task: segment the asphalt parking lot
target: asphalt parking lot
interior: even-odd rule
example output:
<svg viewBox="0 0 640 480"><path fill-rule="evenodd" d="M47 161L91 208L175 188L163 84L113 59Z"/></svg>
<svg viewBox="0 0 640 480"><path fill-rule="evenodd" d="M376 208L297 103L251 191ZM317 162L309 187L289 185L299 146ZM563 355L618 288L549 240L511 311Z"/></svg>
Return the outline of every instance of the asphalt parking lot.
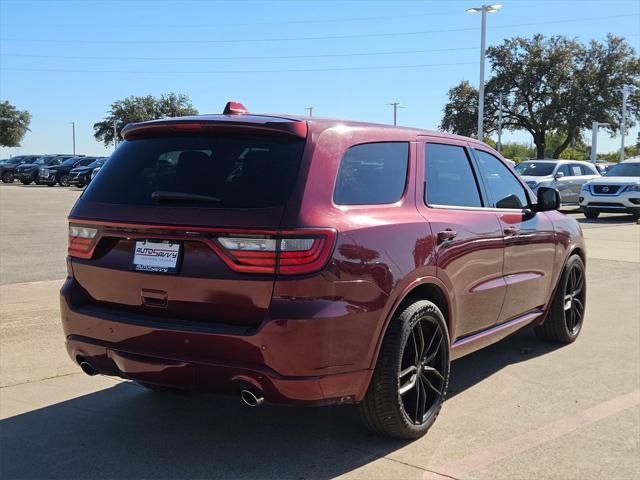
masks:
<svg viewBox="0 0 640 480"><path fill-rule="evenodd" d="M320 408L243 407L237 398L152 393L130 382L104 377L87 377L67 358L59 317L57 292L66 273L67 214L80 191L75 189L0 184L0 477L5 478L254 478L507 479L615 479L640 478L640 227L630 217L606 215L594 221L572 212L583 226L588 248L588 304L584 328L576 344L561 347L540 343L529 329L496 344L453 363L449 397L435 425L426 437L413 442L392 441L366 433L350 407Z"/></svg>

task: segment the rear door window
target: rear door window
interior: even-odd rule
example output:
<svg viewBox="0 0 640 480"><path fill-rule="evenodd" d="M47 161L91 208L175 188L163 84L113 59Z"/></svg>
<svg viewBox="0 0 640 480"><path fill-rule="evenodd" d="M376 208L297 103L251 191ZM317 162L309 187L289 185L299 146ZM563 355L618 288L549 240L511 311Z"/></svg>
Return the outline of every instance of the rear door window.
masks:
<svg viewBox="0 0 640 480"><path fill-rule="evenodd" d="M349 148L343 155L337 177L334 195L334 202L339 205L358 205L391 204L400 200L404 192L406 183L409 153L409 144L405 142L382 142L357 145Z"/></svg>
<svg viewBox="0 0 640 480"><path fill-rule="evenodd" d="M102 168L99 176L90 185L83 198L96 202L132 205L149 205L168 203L174 206L204 206L212 208L258 208L284 205L291 193L298 173L305 141L299 139L244 136L189 135L131 140L124 142Z"/></svg>
<svg viewBox="0 0 640 480"><path fill-rule="evenodd" d="M465 147L441 144L426 144L425 151L425 181L426 187L425 200L428 205L472 207L481 207L482 203L476 179L468 156Z"/></svg>

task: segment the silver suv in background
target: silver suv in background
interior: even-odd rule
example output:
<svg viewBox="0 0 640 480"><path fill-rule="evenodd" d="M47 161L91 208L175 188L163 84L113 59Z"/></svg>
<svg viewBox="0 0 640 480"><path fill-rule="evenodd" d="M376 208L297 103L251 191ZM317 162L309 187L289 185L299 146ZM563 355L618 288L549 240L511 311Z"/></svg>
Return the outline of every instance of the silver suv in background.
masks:
<svg viewBox="0 0 640 480"><path fill-rule="evenodd" d="M519 164L514 168L532 190L536 192L539 187L549 187L559 190L562 205L578 205L580 193L583 185L587 182L594 179L601 178L600 174L593 164L584 161L564 160L531 160Z"/></svg>

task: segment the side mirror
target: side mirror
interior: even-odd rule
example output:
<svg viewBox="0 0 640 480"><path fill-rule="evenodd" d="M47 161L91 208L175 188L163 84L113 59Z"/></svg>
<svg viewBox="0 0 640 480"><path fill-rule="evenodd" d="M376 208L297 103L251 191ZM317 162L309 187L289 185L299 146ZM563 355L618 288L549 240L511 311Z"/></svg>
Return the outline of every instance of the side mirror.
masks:
<svg viewBox="0 0 640 480"><path fill-rule="evenodd" d="M522 209L523 207L522 203L517 195L512 194L500 200L496 204L496 208L518 209Z"/></svg>
<svg viewBox="0 0 640 480"><path fill-rule="evenodd" d="M537 204L533 206L533 210L537 212L542 212L546 211L559 210L561 203L560 193L556 189L547 187L539 187L537 191Z"/></svg>
<svg viewBox="0 0 640 480"><path fill-rule="evenodd" d="M564 173L560 171L561 172L557 172L554 176L554 179L558 180L559 179L560 179L564 177Z"/></svg>

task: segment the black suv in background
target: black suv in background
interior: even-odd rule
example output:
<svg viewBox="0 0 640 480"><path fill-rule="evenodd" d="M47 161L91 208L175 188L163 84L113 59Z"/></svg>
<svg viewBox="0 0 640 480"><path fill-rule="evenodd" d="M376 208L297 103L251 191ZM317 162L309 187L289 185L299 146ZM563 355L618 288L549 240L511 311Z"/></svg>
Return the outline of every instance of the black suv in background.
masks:
<svg viewBox="0 0 640 480"><path fill-rule="evenodd" d="M95 168L101 167L106 161L110 157L99 157L93 162L86 166L74 168L70 171L69 176L69 184L77 186L78 188L82 188L90 182L92 178L91 176L92 172Z"/></svg>
<svg viewBox="0 0 640 480"><path fill-rule="evenodd" d="M35 181L36 184L39 184L39 172L41 168L60 165L65 160L75 156L71 155L46 155L39 158L34 162L30 164L25 164L17 166L14 171L14 178L26 185L28 185Z"/></svg>
<svg viewBox="0 0 640 480"><path fill-rule="evenodd" d="M60 165L47 167L42 167L39 172L38 183L53 186L57 183L61 186L69 186L70 171L75 168L86 166L95 161L97 157L90 157L78 156L69 158L61 163Z"/></svg>
<svg viewBox="0 0 640 480"><path fill-rule="evenodd" d="M19 165L32 163L42 156L40 155L20 155L8 159L0 164L0 178L3 183L13 183L14 179L14 174L15 168Z"/></svg>

